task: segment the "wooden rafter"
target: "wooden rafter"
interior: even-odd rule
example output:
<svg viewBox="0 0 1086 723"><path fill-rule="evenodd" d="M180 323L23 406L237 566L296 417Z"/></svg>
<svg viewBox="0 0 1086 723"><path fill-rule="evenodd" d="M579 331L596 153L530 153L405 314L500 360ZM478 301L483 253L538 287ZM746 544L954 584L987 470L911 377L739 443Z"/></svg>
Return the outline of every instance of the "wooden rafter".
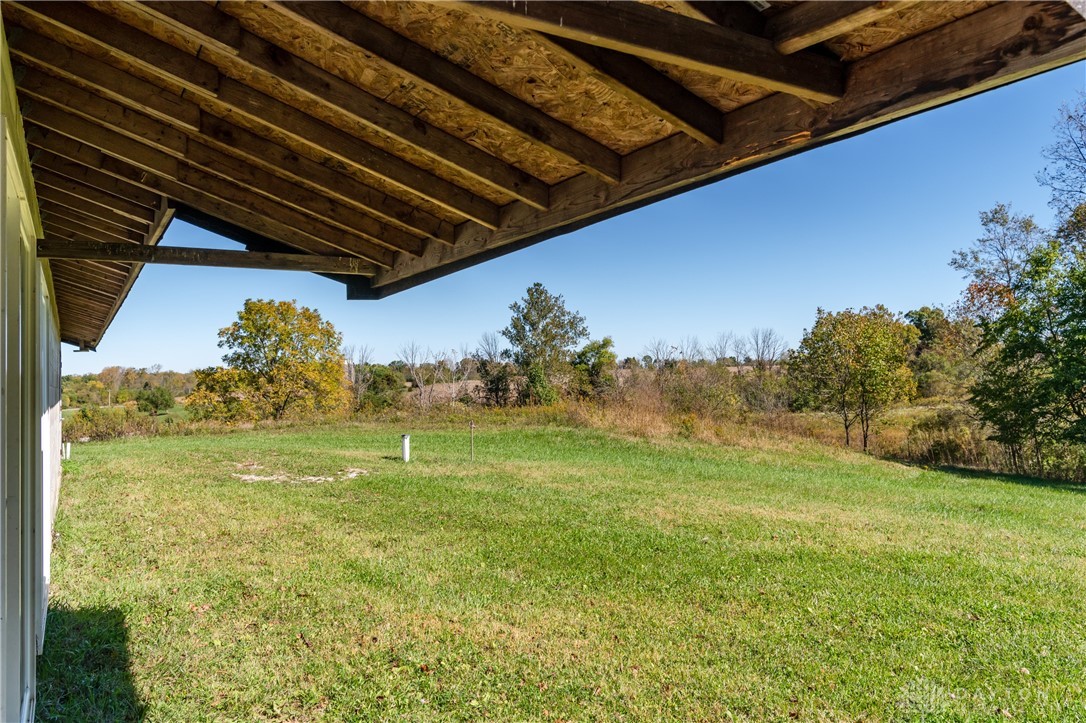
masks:
<svg viewBox="0 0 1086 723"><path fill-rule="evenodd" d="M147 116L142 115L58 80L41 78L28 73L19 86L20 90L59 109L78 109L74 114L107 128L123 127L127 136L152 149L175 158L178 177L194 177L199 173L213 173L225 180L240 180L250 188L242 195L255 196L261 194L289 205L278 207L265 204L271 212L296 228L312 227L345 250L370 256L381 253L372 248L372 242L395 244L393 250L421 251L418 238L380 224L373 219L258 169L224 159L221 153ZM65 124L55 111L45 110L25 114L30 118L53 117L54 123ZM119 117L126 121L120 127L112 121ZM91 133L86 142L95 143Z"/></svg>
<svg viewBox="0 0 1086 723"><path fill-rule="evenodd" d="M283 219L282 209L275 207L238 186L211 176L185 172L175 159L114 132L62 113L40 113L29 120L52 132L28 133L28 142L34 147L49 151L75 162L95 168L219 217L259 234L273 238L300 250L320 254L351 252L311 232L312 225L301 228L291 225L302 220L290 217L289 222ZM391 266L392 257L382 248L377 255L386 266ZM110 152L105 154L99 147Z"/></svg>
<svg viewBox="0 0 1086 723"><path fill-rule="evenodd" d="M692 137L709 144L721 143L723 131L723 113L707 102L636 57L574 40L540 33L536 36L553 50L561 54L576 66L623 97L657 115Z"/></svg>
<svg viewBox="0 0 1086 723"><path fill-rule="evenodd" d="M565 125L529 104L425 48L414 43L364 15L337 3L283 2L274 7L288 11L287 17L297 22L303 22L381 59L395 72L404 74L427 88L467 104L522 138L541 145L560 158L605 181L618 181L621 174L620 155L591 138ZM228 10L233 2L219 3Z"/></svg>
<svg viewBox="0 0 1086 723"><path fill-rule="evenodd" d="M57 207L75 211L122 228L126 228L142 233L148 228L149 222L138 222L118 212L89 200L79 195L55 188L44 183L36 184L38 197ZM48 176L44 176L46 181L50 180Z"/></svg>
<svg viewBox="0 0 1086 723"><path fill-rule="evenodd" d="M845 91L843 67L835 61L811 54L780 55L769 40L735 30L633 2L508 2L483 1L460 6L512 25L728 78L815 101L827 103L839 100Z"/></svg>
<svg viewBox="0 0 1086 723"><path fill-rule="evenodd" d="M821 2L807 2L789 8L767 20L766 31L781 54L792 54L842 34L870 24L915 4L920 0L868 1L849 2L834 0L828 0Z"/></svg>
<svg viewBox="0 0 1086 723"><path fill-rule="evenodd" d="M547 212L519 212L509 215L498 232L465 223L454 249L431 249L419 259L410 260L377 275L371 284L356 290L361 298L377 298L570 230L604 214L617 214L678 190L714 180L756 164L856 133L874 126L1050 69L1086 58L1086 23L1063 3L1002 3L894 46L852 65L849 96L827 109L818 109L797 98L779 93L727 114L724 144L713 148L676 135L625 157L623 183L609 188L581 175L557 185L552 191L553 203ZM887 100L886 84L892 82L895 88L912 88ZM983 76L977 77L977 67L985 68Z"/></svg>
<svg viewBox="0 0 1086 723"><path fill-rule="evenodd" d="M351 257L203 249L184 247L170 247L117 243L101 243L47 238L37 243L38 258L57 259L83 259L212 267L223 267L302 271L368 276L375 273L375 266L356 257Z"/></svg>
<svg viewBox="0 0 1086 723"><path fill-rule="evenodd" d="M71 219L56 213L54 209L42 212L42 223L44 229L64 237L74 237L79 236L104 242L138 242L144 235L134 231L126 231L124 236L91 224Z"/></svg>
<svg viewBox="0 0 1086 723"><path fill-rule="evenodd" d="M352 126L378 132L410 146L419 152L505 194L539 208L545 207L549 199L547 184L470 144L403 111L339 77L248 32L243 32L237 54L217 53L215 44L205 48L227 74L234 72L235 78L268 79L270 88L287 86L313 103L326 107L346 117ZM200 40L205 40L209 6L200 3L180 2L149 2L138 5L145 12L156 16L168 15L176 27L185 28L190 36ZM210 10L217 16L224 14L217 10Z"/></svg>
<svg viewBox="0 0 1086 723"><path fill-rule="evenodd" d="M141 98L143 112L176 125L197 129L199 118L192 104L182 102L180 97L131 74L27 29L17 27L8 35L9 51L13 59L39 69L49 69L50 73L81 86L93 88L107 98L119 100L113 88L124 87L127 95Z"/></svg>
<svg viewBox="0 0 1086 723"><path fill-rule="evenodd" d="M460 215L492 228L498 225L498 207L473 193L314 117L231 78L217 76L215 93L193 93L196 98L213 99L232 112L239 112L273 124L284 132L306 141L351 165ZM176 74L181 74L194 83L198 76L205 76L208 68L218 75L218 69L205 61L195 70L186 66L171 67L170 72L162 71L142 61L146 57L159 57L179 50L155 38L138 32L88 8L73 7L77 3L56 3L58 13L35 12L30 6L5 0L0 6L6 20L10 19L59 44L74 44L79 51L101 61L136 68L149 81L167 90L175 86L188 87L177 82ZM132 32L118 33L127 40L122 47L114 47L105 39L98 39L82 32L92 26L117 26ZM267 46L270 57L277 57L275 50ZM200 3L184 3L195 7Z"/></svg>
<svg viewBox="0 0 1086 723"><path fill-rule="evenodd" d="M315 149L318 153L333 156L350 168L354 168L395 185L454 213L491 228L498 228L500 211L497 205L349 134L330 124L315 118L266 94L255 91L239 82L225 79L216 100L236 112L273 125L281 132Z"/></svg>
<svg viewBox="0 0 1086 723"><path fill-rule="evenodd" d="M142 189L134 185L107 175L97 170L69 162L50 153L39 153L33 160L33 168L42 168L59 175L128 200L151 209L157 209L161 203L161 196Z"/></svg>
<svg viewBox="0 0 1086 723"><path fill-rule="evenodd" d="M118 214L141 225L151 223L155 216L155 210L125 198L114 195L94 186L90 186L53 171L39 164L34 171L36 187L47 187L79 197L91 203Z"/></svg>
<svg viewBox="0 0 1086 723"><path fill-rule="evenodd" d="M14 20L17 24L47 35L51 29L60 29L73 47L95 54L102 60L118 57L138 67L146 74L167 76L172 83L192 92L216 94L220 74L214 66L168 44L151 38L138 30L119 23L107 21L105 16L84 3L66 0L61 2L35 3L15 2L6 0L0 5L5 21Z"/></svg>
<svg viewBox="0 0 1086 723"><path fill-rule="evenodd" d="M717 0L683 0L678 4L687 7L689 15L722 26L757 36L764 36L766 20L762 14L747 2L721 2Z"/></svg>
<svg viewBox="0 0 1086 723"><path fill-rule="evenodd" d="M373 214L403 230L434 238L444 243L452 243L452 225L445 221L362 183L327 166L296 154L268 139L241 128L226 119L236 115L232 108L196 95L203 106L216 109L223 118L214 117L201 110L201 105L166 92L119 69L113 68L34 33L24 32L12 47L12 54L16 59L103 97L144 113L211 143L218 141L221 150L314 190L335 196L338 200L363 212ZM168 112L150 112L148 96L162 108L177 113L177 119Z"/></svg>

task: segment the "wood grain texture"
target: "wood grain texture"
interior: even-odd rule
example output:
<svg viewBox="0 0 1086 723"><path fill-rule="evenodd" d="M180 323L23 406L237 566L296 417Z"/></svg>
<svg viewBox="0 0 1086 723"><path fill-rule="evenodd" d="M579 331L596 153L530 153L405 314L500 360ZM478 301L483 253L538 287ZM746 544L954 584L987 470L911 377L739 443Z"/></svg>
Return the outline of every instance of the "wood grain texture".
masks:
<svg viewBox="0 0 1086 723"><path fill-rule="evenodd" d="M521 247L635 207L658 197L734 173L759 163L839 138L1046 70L1086 58L1086 22L1063 2L1003 3L895 46L853 65L848 90L841 102L816 108L796 97L778 94L736 110L725 117L724 143L711 148L683 136L673 136L624 158L623 182L612 188L580 175L552 189L552 207L543 213L508 208L497 231L465 223L453 249L431 248L422 258L406 261L377 275L372 286L391 294L414 285L413 276L424 281L503 253L503 247Z"/></svg>
<svg viewBox="0 0 1086 723"><path fill-rule="evenodd" d="M739 31L632 2L508 2L472 2L460 6L517 26L725 77L824 103L838 100L843 92L843 67L832 60L809 54L781 55L768 40Z"/></svg>
<svg viewBox="0 0 1086 723"><path fill-rule="evenodd" d="M536 206L546 206L549 188L544 183L442 130L424 123L419 119L329 72L251 33L242 32L236 54L223 54L216 62L227 71L237 62L275 84L286 86L312 103L331 107L351 120L350 126L364 128L390 137L497 190ZM170 15L177 25L195 37L207 39L205 11L188 2L150 2L156 13ZM208 57L215 57L215 46L208 46Z"/></svg>
<svg viewBox="0 0 1086 723"><path fill-rule="evenodd" d="M101 243L47 238L37 243L38 258L61 259L83 259L212 267L222 267L300 271L371 276L375 271L375 266L356 257L324 256L309 254L290 254L263 252L220 250L183 247L166 247L119 243Z"/></svg>
<svg viewBox="0 0 1086 723"><path fill-rule="evenodd" d="M605 181L618 182L622 158L599 142L559 122L531 105L476 76L459 66L395 33L377 22L338 3L282 2L275 7L287 9L294 21L306 23L322 32L331 34L381 60L394 70L431 89L455 98L501 124L521 137L543 146L559 157L580 166L585 171Z"/></svg>
<svg viewBox="0 0 1086 723"><path fill-rule="evenodd" d="M778 51L784 54L791 54L877 21L919 1L913 0L848 2L835 0L828 0L820 2L806 2L793 6L774 16L767 22L766 30Z"/></svg>

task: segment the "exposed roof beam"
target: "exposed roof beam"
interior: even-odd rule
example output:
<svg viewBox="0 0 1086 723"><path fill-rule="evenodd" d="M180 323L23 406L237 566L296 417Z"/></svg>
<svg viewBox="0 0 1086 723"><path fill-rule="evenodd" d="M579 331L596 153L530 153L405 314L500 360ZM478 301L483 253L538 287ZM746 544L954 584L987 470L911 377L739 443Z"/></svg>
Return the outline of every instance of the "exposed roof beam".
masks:
<svg viewBox="0 0 1086 723"><path fill-rule="evenodd" d="M156 210L162 201L160 196L91 168L72 163L53 154L47 153L38 153L33 160L33 167L46 169L54 173L102 190L112 195L130 200L140 205Z"/></svg>
<svg viewBox="0 0 1086 723"><path fill-rule="evenodd" d="M328 256L206 249L183 247L169 247L119 243L114 244L46 238L37 242L38 258L107 260L140 263L155 263L179 265L302 271L357 275L373 275L376 270L375 266L356 257Z"/></svg>
<svg viewBox="0 0 1086 723"><path fill-rule="evenodd" d="M538 31L736 80L815 101L829 103L839 100L844 92L844 71L839 62L812 54L780 55L769 40L635 2L516 2L509 0L472 3L460 6L515 26Z"/></svg>
<svg viewBox="0 0 1086 723"><path fill-rule="evenodd" d="M325 254L346 251L327 239L313 234L310 230L318 225L285 213L289 211L228 182L181 165L173 158L114 132L56 110L47 109L44 107L28 120L54 132L47 133L28 133L29 144L118 177L164 195L259 234L271 237L295 248L312 253ZM376 254L385 266L391 266L392 256L383 248Z"/></svg>
<svg viewBox="0 0 1086 723"><path fill-rule="evenodd" d="M722 2L718 0L686 0L679 3L689 10L691 15L718 25L758 36L764 36L766 21L765 17L748 2Z"/></svg>
<svg viewBox="0 0 1086 723"><path fill-rule="evenodd" d="M63 260L57 259L49 264L54 281L61 281L65 287L73 287L78 289L81 295L85 294L98 297L111 303L115 297L124 288L122 283L108 283L103 279L76 272L75 267L65 266Z"/></svg>
<svg viewBox="0 0 1086 723"><path fill-rule="evenodd" d="M471 219L485 226L496 228L499 223L499 207L494 203L425 170L413 165L330 124L312 117L270 96L253 90L236 81L225 79L218 100L235 111L274 127L283 133L323 154L332 156L348 168L354 168L392 184L411 195L423 198L457 215Z"/></svg>
<svg viewBox="0 0 1086 723"><path fill-rule="evenodd" d="M79 85L92 87L109 99L121 100L113 88L123 87L128 95L141 98L143 112L176 125L197 130L199 122L198 109L191 103L182 102L180 97L132 74L73 49L30 30L13 26L9 38L9 51L13 59L40 69L48 68L52 73Z"/></svg>
<svg viewBox="0 0 1086 723"><path fill-rule="evenodd" d="M84 229L89 229L107 236L101 240L114 241L140 242L144 235L140 232L113 225L71 210L65 209L55 204L50 203L41 209L41 216L43 223L49 223L55 226L79 230Z"/></svg>
<svg viewBox="0 0 1086 723"><path fill-rule="evenodd" d="M217 100L232 109L281 127L284 132L314 145L359 169L394 184L412 196L422 197L457 214L492 228L498 227L499 210L497 205L352 135L228 77L219 77L215 95ZM184 72L184 68L170 67L170 73L137 61L144 55L157 58L161 45L178 52L176 48L118 23L109 21L109 16L85 8L83 13L61 12L56 19L50 14L32 12L22 5L6 1L0 3L5 20L31 28L38 34L60 43L74 43L82 52L118 65L134 66L150 80L166 89L178 86L172 73ZM110 46L108 40L90 41L69 27L66 22L83 26L89 24L85 16L90 12L96 23L132 30L121 49ZM196 12L200 3L183 3ZM216 66L204 62L206 67L218 74ZM196 96L209 99L207 92ZM70 12L69 3L62 9Z"/></svg>
<svg viewBox="0 0 1086 723"><path fill-rule="evenodd" d="M254 119L261 119L294 139L336 159L350 168L355 168L388 182L415 196L423 198L447 210L491 228L499 226L499 207L488 200L365 142L330 124L312 117L270 96L252 90L238 82L225 79L218 100L234 110Z"/></svg>
<svg viewBox="0 0 1086 723"><path fill-rule="evenodd" d="M426 48L416 44L370 18L339 3L281 2L271 7L288 11L289 17L356 47L381 60L394 72L401 73L431 90L467 104L525 140L541 145L560 158L605 181L618 181L621 174L621 156L593 139L567 126L531 105ZM234 3L224 2L219 4L228 10Z"/></svg>
<svg viewBox="0 0 1086 723"><path fill-rule="evenodd" d="M681 131L705 143L716 144L723 139L723 112L637 57L569 39L540 33L537 37L556 52L560 53L576 66L621 96L666 120Z"/></svg>
<svg viewBox="0 0 1086 723"><path fill-rule="evenodd" d="M803 2L786 9L768 20L766 30L778 51L783 54L792 54L852 30L868 25L911 5L920 0L872 1L848 1L826 0L821 2Z"/></svg>
<svg viewBox="0 0 1086 723"><path fill-rule="evenodd" d="M91 52L100 59L118 59L141 68L143 72L168 77L171 82L193 92L216 94L220 74L214 66L164 42L155 39L136 29L111 20L84 3L71 1L40 3L15 2L11 0L5 0L0 5L5 19L43 34L49 34L49 28L60 29L76 48Z"/></svg>
<svg viewBox="0 0 1086 723"><path fill-rule="evenodd" d="M379 223L370 217L334 202L326 197L296 186L266 172L224 157L216 150L154 120L58 80L30 73L19 84L20 91L74 113L93 122L115 130L155 149L234 183L243 184L249 188L248 195L258 193L269 197L270 201L286 205L278 213L291 219L291 225L298 227L310 226L348 252L363 253L372 259L372 242L394 244L394 250L422 251L419 239ZM188 165L180 165L177 173L186 174Z"/></svg>
<svg viewBox="0 0 1086 723"><path fill-rule="evenodd" d="M224 141L220 147L240 158L318 191L335 196L343 202L364 212L371 213L401 228L451 244L453 239L453 226L448 222L324 165L297 154L267 138L243 129L224 119L237 115L229 106L195 94L184 100L122 70L104 64L42 36L26 31L21 33L12 54L16 59L132 109L143 112L192 135L196 132L209 142ZM217 110L222 118L214 118L201 110L201 105ZM151 112L151 106L156 104L170 112Z"/></svg>
<svg viewBox="0 0 1086 723"><path fill-rule="evenodd" d="M142 222L136 221L111 209L93 202L79 195L55 188L44 183L36 184L36 191L39 198L61 207L77 211L92 217L111 224L143 233L149 226L149 222Z"/></svg>
<svg viewBox="0 0 1086 723"><path fill-rule="evenodd" d="M246 129L205 112L201 117L201 139L227 153L317 193L334 196L338 202L376 217L378 221L392 224L397 228L432 238L451 245L454 237L454 225L429 213L413 207L334 169L298 154ZM416 248L416 243L400 246L406 250Z"/></svg>
<svg viewBox="0 0 1086 723"><path fill-rule="evenodd" d="M89 224L83 223L58 215L43 212L42 217L43 228L56 234L66 237L73 237L81 236L86 238L103 242L139 242L144 235L136 232L130 232L130 236L124 238Z"/></svg>
<svg viewBox="0 0 1086 723"><path fill-rule="evenodd" d="M34 167L35 186L45 186L80 197L89 202L121 215L142 225L150 224L155 219L155 210L138 204L130 200L110 194L103 190L71 179L39 165Z"/></svg>
<svg viewBox="0 0 1086 723"><path fill-rule="evenodd" d="M626 156L623 183L610 188L582 175L568 180L553 188L554 205L546 212L512 212L499 232L465 224L453 249L430 249L422 258L405 261L394 269L379 273L369 290L373 296L383 296L639 206L678 191L707 183L769 160L864 131L878 125L1086 58L1086 22L1064 3L1002 3L896 45L851 65L849 96L828 108L813 108L802 100L779 93L726 114L725 141L720 147L708 147L678 134ZM887 97L887 86L905 90Z"/></svg>
<svg viewBox="0 0 1086 723"><path fill-rule="evenodd" d="M213 58L218 53L217 64L229 75L241 64L249 82L254 82L253 71L277 84L284 84L310 101L335 110L363 128L390 136L432 159L450 167L498 191L542 209L549 203L549 187L541 181L474 146L376 97L355 85L248 32L243 32L237 55L219 53L213 44L200 52ZM182 26L190 37L207 40L207 6L201 3L181 2L149 2L139 4L141 11L156 16L169 15L177 28Z"/></svg>

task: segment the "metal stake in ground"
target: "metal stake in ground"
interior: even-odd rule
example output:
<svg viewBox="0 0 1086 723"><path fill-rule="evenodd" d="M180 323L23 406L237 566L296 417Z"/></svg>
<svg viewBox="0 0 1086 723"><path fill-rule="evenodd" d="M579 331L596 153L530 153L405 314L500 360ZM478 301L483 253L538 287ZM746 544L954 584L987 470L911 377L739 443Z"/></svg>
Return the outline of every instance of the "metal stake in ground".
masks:
<svg viewBox="0 0 1086 723"><path fill-rule="evenodd" d="M402 434L402 458L405 463L410 461L410 434Z"/></svg>
<svg viewBox="0 0 1086 723"><path fill-rule="evenodd" d="M470 438L471 442L470 447L470 458L473 463L475 456L474 451L474 433L476 426L473 420L471 420L469 425L470 429Z"/></svg>

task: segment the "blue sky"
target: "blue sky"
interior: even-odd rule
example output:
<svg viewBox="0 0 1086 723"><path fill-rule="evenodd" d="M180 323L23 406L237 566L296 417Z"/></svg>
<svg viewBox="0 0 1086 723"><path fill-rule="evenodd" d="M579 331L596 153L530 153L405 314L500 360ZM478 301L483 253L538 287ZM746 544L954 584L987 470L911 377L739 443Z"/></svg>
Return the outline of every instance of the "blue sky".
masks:
<svg viewBox="0 0 1086 723"><path fill-rule="evenodd" d="M406 341L435 348L474 347L482 332L501 330L509 321L508 306L538 280L586 317L592 337L613 336L619 356L639 356L653 337L674 341L694 334L706 342L723 330L746 334L752 327L771 327L795 346L820 306L832 310L880 303L901 312L927 304L948 305L956 299L964 281L947 264L953 250L968 245L979 233L978 213L1003 201L1048 223L1047 193L1034 180L1058 107L1086 89L1086 64L1080 63L879 128L866 134L763 167L540 244L379 301L346 301L344 286L311 274L147 265L95 353L79 353L65 344L62 361L64 374L95 372L109 365L144 367L156 364L182 371L220 363L216 331L232 321L246 298L292 299L317 309L342 332L345 344L370 345L378 362L391 361ZM235 244L177 222L164 237L164 244L238 249Z"/></svg>

